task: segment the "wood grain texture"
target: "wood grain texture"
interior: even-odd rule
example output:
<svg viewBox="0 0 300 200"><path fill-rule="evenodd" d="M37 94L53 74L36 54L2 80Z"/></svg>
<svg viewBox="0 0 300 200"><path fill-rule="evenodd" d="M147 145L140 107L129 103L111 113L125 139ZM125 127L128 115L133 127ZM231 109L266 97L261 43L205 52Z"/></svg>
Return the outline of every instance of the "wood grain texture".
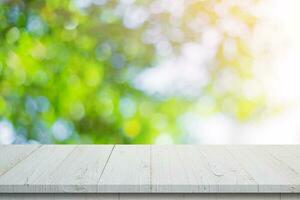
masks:
<svg viewBox="0 0 300 200"><path fill-rule="evenodd" d="M38 200L281 200L279 199L286 200L299 200L299 195L295 194L290 194L281 198L281 194L0 194L0 199L11 200L33 200L31 199Z"/></svg>
<svg viewBox="0 0 300 200"><path fill-rule="evenodd" d="M57 145L59 146L50 145L46 145L41 147L36 151L34 152L24 160L14 167L9 171L1 176L0 177L0 192L39 192L42 188L47 187L46 182L43 183L43 185L33 184L34 181L41 176L45 175L48 176L51 174L65 157L73 150L74 146L65 146Z"/></svg>
<svg viewBox="0 0 300 200"><path fill-rule="evenodd" d="M300 192L300 177L298 172L293 170L291 166L274 157L268 152L267 147L257 146L228 146L227 148L232 154L241 164L246 171L252 176L259 185L259 192L270 192L293 193ZM285 149L282 150L285 151Z"/></svg>
<svg viewBox="0 0 300 200"><path fill-rule="evenodd" d="M80 146L76 146L74 150L69 154L51 174L46 174L35 181L34 184L44 186L42 185L50 186L47 188L42 188L41 192L46 192L50 191L57 192L64 192L81 193L96 192L98 188L97 184L103 171L109 157L113 149L113 145L104 145L100 146L90 145L82 145Z"/></svg>
<svg viewBox="0 0 300 200"><path fill-rule="evenodd" d="M119 195L117 194L56 194L52 193L54 194L0 194L0 199L9 200L117 200L119 199Z"/></svg>
<svg viewBox="0 0 300 200"><path fill-rule="evenodd" d="M150 192L150 145L116 145L112 153L104 171L99 181L99 192L115 192L122 193L145 192Z"/></svg>
<svg viewBox="0 0 300 200"><path fill-rule="evenodd" d="M120 200L280 200L280 194L120 194ZM297 196L294 194L290 196L292 197Z"/></svg>
<svg viewBox="0 0 300 200"><path fill-rule="evenodd" d="M300 200L300 194L281 194L281 200Z"/></svg>
<svg viewBox="0 0 300 200"><path fill-rule="evenodd" d="M11 170L0 177L0 192L4 192L9 193L13 192L24 193L30 193L34 192L38 193L45 192L45 193L52 192L87 192L91 191L95 192L97 189L97 184L105 164L114 145L103 146L96 148L92 145L84 145L80 146L68 145L44 145L37 151L32 154L25 160Z"/></svg>
<svg viewBox="0 0 300 200"><path fill-rule="evenodd" d="M149 145L60 145L18 146L0 146L0 193L153 193L212 193L216 194L231 193L239 194L244 193L282 193L282 198L298 198L298 196L284 196L283 193L300 193L300 146L250 146L222 146L218 145L212 146L178 145L163 146Z"/></svg>
<svg viewBox="0 0 300 200"><path fill-rule="evenodd" d="M28 156L34 151L40 147L40 145L13 145L15 146L7 145L3 145L1 146L0 147L0 176L12 168Z"/></svg>
<svg viewBox="0 0 300 200"><path fill-rule="evenodd" d="M175 146L152 146L151 181L152 188L152 192L168 193L169 192L247 192L258 192L258 185L254 180L226 150L224 146L203 146L181 145L177 145Z"/></svg>

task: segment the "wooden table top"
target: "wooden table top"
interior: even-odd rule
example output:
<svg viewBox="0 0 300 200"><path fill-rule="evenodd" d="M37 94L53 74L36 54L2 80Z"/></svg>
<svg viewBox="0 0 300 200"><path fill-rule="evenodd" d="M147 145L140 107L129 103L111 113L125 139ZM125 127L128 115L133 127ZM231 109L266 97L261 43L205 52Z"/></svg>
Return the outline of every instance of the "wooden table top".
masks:
<svg viewBox="0 0 300 200"><path fill-rule="evenodd" d="M1 145L0 149L0 193L59 193L63 192L72 193L191 193L300 193L300 146L255 146L251 145L241 146L231 146L217 145L211 146L189 145L73 145Z"/></svg>

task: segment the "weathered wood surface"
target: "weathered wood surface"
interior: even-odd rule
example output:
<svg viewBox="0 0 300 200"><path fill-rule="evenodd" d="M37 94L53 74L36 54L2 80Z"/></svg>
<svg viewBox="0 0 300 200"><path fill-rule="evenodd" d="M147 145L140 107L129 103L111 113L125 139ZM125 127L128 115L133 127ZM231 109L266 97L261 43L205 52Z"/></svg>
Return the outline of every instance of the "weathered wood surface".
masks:
<svg viewBox="0 0 300 200"><path fill-rule="evenodd" d="M248 193L283 193L277 197L284 199L299 199L296 193L300 193L300 146L217 146L174 145L168 146L144 145L15 145L11 146L0 146L0 192L2 196L6 193L143 193L202 193L201 197L194 199L204 199L205 193ZM130 194L124 195L119 199L130 199ZM220 196L208 196L208 199L220 199ZM148 199L160 199L157 195ZM191 194L188 199L194 198Z"/></svg>
<svg viewBox="0 0 300 200"><path fill-rule="evenodd" d="M150 145L131 145L130 147L126 145L116 145L112 153L104 171L98 183L98 192L109 192L122 193L124 192L128 193L133 192L150 192Z"/></svg>
<svg viewBox="0 0 300 200"><path fill-rule="evenodd" d="M0 194L0 199L11 200L33 200L31 199L38 200L299 200L300 196L297 194L227 194L229 193L224 194L220 193L216 194L179 194L181 193L173 194L123 194L125 193L119 194L71 194L67 193L63 194L60 193L56 194L55 193L49 194L32 194L28 193L26 194Z"/></svg>
<svg viewBox="0 0 300 200"><path fill-rule="evenodd" d="M28 156L34 151L38 148L41 146L39 145L29 145L31 146L25 145L17 145L13 147L15 148L11 148L11 146L5 145L1 146L0 147L0 175L4 174L4 173L12 168Z"/></svg>

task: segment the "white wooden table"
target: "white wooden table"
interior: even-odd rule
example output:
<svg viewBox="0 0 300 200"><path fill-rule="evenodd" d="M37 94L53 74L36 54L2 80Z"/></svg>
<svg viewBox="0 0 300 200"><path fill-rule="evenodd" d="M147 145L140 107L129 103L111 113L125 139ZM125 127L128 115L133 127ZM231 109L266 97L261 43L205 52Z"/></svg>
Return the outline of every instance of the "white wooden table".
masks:
<svg viewBox="0 0 300 200"><path fill-rule="evenodd" d="M287 200L300 199L300 146L205 146L183 145L158 146L154 145L13 145L11 146L0 146L0 199L106 199L202 199L283 199Z"/></svg>

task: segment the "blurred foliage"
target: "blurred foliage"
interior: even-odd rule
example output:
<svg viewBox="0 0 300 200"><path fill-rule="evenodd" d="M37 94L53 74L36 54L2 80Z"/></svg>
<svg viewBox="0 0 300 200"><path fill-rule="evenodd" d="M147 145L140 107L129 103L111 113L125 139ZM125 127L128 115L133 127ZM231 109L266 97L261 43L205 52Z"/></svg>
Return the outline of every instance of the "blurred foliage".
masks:
<svg viewBox="0 0 300 200"><path fill-rule="evenodd" d="M151 36L151 30L160 30L161 35L170 47L173 55L179 55L181 47L188 42L199 42L199 38L203 37L203 31L207 26L192 26L192 22L202 17L206 19L205 23L218 28L221 17L217 5L221 5L224 1L192 1L184 2L176 7L167 1L129 0L125 1L85 0L66 1L52 0L48 1L30 0L25 1L14 0L10 1L0 1L0 118L12 123L16 136L15 143L34 141L45 143L153 143L159 134L164 133L169 134L175 143L185 142L185 132L182 128L179 121L184 114L192 112L203 117L221 112L241 122L254 119L265 106L263 94L249 97L242 94L241 89L245 81L252 79L253 55L242 35L234 34L235 30L222 31L222 39L215 48L214 54L205 66L209 76L206 84L192 96L177 95L149 94L133 85L133 81L144 69L153 67L168 57L164 53L159 53L157 37ZM241 7L232 3L227 11L233 16L250 32L256 24L256 17L247 12L247 6ZM218 85L224 73L232 73L236 81L233 88L218 89ZM227 38L236 43L236 50L234 56L225 56ZM255 4L254 0L247 3Z"/></svg>

